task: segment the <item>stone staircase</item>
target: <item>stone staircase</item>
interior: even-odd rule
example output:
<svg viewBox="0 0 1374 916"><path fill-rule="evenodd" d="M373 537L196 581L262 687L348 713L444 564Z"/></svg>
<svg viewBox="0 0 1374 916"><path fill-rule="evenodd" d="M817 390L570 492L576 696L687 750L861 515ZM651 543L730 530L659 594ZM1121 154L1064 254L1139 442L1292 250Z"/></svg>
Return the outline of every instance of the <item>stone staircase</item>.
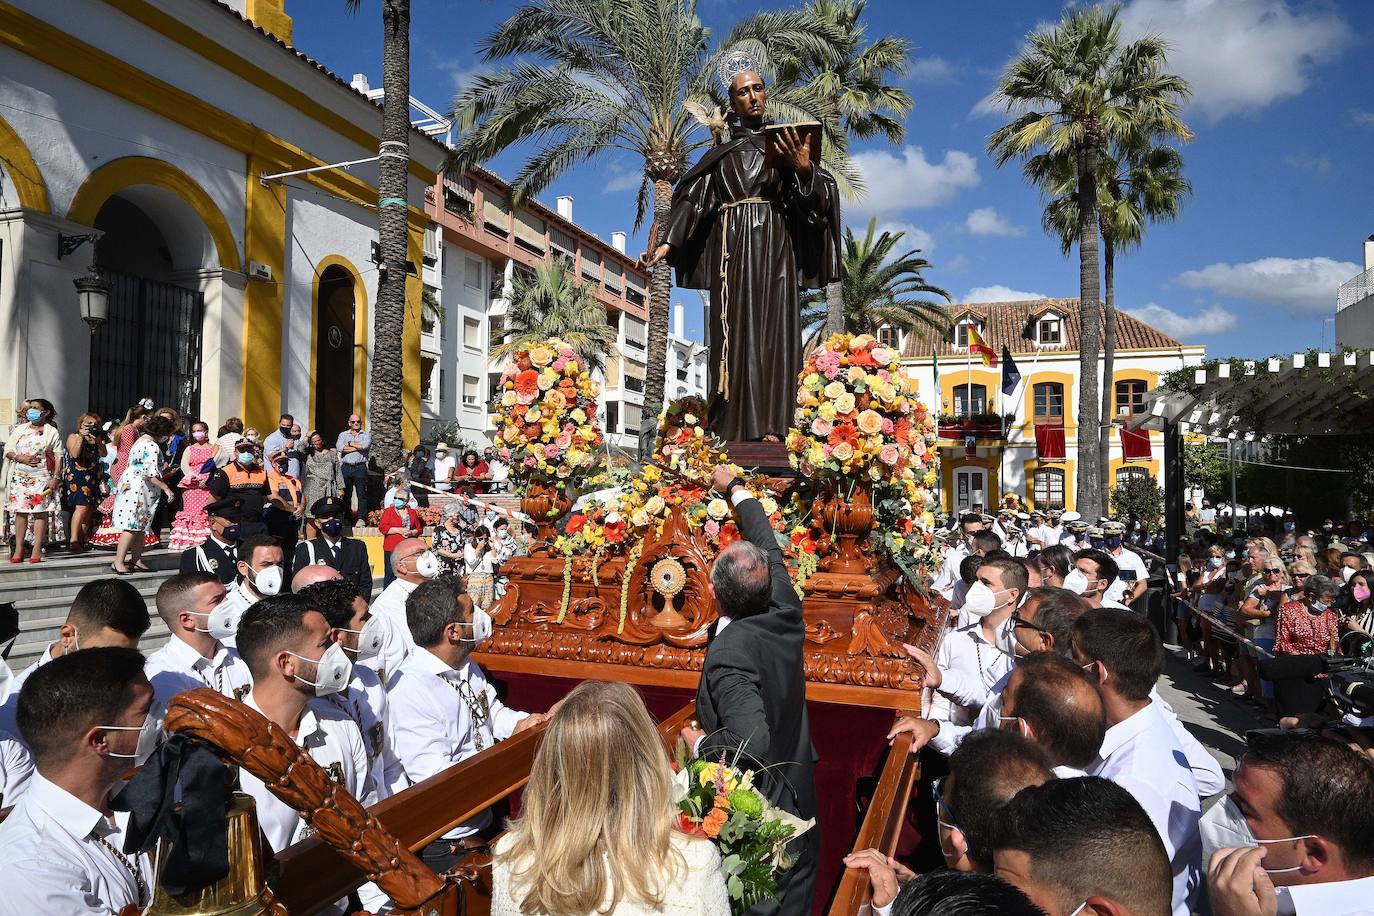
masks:
<svg viewBox="0 0 1374 916"><path fill-rule="evenodd" d="M115 575L109 569L113 554L107 551L94 551L80 556L49 554L41 565L11 564L0 558L0 603L14 601L19 612L20 632L8 659L11 669L17 673L39 658L50 643L57 638L74 596L87 582ZM156 613L154 598L160 584L176 572L180 555L160 548L146 551L142 561L153 570L124 576L146 598L152 622L140 643L140 649L146 654L160 647L168 637L168 630Z"/></svg>

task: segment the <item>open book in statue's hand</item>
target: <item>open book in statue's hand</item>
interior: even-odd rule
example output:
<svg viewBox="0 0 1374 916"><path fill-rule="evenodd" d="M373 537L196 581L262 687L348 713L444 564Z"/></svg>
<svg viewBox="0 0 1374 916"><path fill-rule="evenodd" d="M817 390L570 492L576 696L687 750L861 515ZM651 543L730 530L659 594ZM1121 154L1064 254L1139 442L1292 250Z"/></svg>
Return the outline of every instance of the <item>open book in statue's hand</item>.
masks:
<svg viewBox="0 0 1374 916"><path fill-rule="evenodd" d="M813 167L819 164L821 159L822 140L821 123L813 121L766 125L763 129L766 153L765 166L771 168L785 167L788 163L779 139L785 129L790 128L795 132L799 143L806 143L809 136L809 156Z"/></svg>

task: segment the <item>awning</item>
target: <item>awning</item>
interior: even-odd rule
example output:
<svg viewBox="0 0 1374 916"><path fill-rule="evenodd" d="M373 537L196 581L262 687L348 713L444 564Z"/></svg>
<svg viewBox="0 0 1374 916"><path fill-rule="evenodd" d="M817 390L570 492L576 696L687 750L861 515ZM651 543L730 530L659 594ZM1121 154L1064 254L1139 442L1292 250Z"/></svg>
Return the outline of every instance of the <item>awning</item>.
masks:
<svg viewBox="0 0 1374 916"><path fill-rule="evenodd" d="M1165 422L1178 422L1184 431L1212 436L1253 439L1265 435L1331 435L1364 434L1374 427L1374 350L1340 352L1308 352L1256 361L1234 360L1196 367L1191 382L1180 389L1159 387L1148 395L1145 411L1126 425L1131 430L1162 429Z"/></svg>

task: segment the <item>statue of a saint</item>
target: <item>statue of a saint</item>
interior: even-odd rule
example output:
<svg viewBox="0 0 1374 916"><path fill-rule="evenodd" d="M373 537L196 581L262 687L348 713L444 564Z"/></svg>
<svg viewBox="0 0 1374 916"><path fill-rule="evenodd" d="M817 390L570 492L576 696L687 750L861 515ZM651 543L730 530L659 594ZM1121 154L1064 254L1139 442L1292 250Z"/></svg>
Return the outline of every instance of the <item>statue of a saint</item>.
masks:
<svg viewBox="0 0 1374 916"><path fill-rule="evenodd" d="M659 245L640 259L649 266L666 259L676 269L678 287L710 290L709 428L726 441L781 439L792 424L801 358L800 291L817 288L840 278L840 214L838 189L832 177L812 161L812 136L788 127L768 131L764 115L768 92L755 64L735 51L721 68L733 111L728 139L707 151L676 185L670 215L660 230Z"/></svg>

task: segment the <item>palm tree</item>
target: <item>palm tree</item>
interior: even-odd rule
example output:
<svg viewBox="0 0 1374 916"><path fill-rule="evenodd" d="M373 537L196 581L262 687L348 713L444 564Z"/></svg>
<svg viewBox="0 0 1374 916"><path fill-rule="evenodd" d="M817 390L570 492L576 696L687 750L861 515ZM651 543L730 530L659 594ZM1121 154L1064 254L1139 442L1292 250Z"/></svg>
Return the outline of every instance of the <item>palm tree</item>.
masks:
<svg viewBox="0 0 1374 916"><path fill-rule="evenodd" d="M881 136L896 145L905 138L905 118L914 104L906 91L885 81L906 73L910 46L903 37L885 36L865 46L866 29L860 21L868 0L811 0L807 11L835 28L842 39L832 60L819 59L807 54L805 49L778 48L775 52L779 71L777 85L806 85L826 103L827 117L838 121L840 138L870 139ZM836 281L825 289L828 312L826 329L831 332L841 331L846 324L842 282ZM862 191L861 185L846 184L852 198Z"/></svg>
<svg viewBox="0 0 1374 916"><path fill-rule="evenodd" d="M372 437L372 455L380 467L389 468L399 464L402 452L403 378L403 347L406 313L408 227L409 109L409 46L410 0L381 0L383 28L383 113L378 170L379 216L378 241L381 263L374 316L374 339L380 343L374 348L368 394L368 423ZM362 0L346 0L346 9L356 14Z"/></svg>
<svg viewBox="0 0 1374 916"><path fill-rule="evenodd" d="M1177 113L1190 92L1185 81L1164 71L1167 44L1151 35L1124 46L1120 44L1119 7L1090 7L1071 10L1059 25L1039 29L1028 38L1028 46L1003 74L993 97L1015 120L991 133L986 147L999 166L1040 153L1069 156L1076 169L1077 233L1080 267L1080 381L1078 423L1080 445L1099 425L1098 353L1101 343L1098 191L1099 159L1114 143L1130 137L1192 137ZM1077 499L1079 511L1088 516L1101 514L1104 468L1099 450L1079 448Z"/></svg>
<svg viewBox="0 0 1374 916"><path fill-rule="evenodd" d="M1099 453L1103 468L1109 467L1110 427L1112 419L1114 355L1116 334L1115 283L1116 254L1141 245L1147 222L1175 221L1192 189L1189 181L1183 176L1183 158L1177 149L1166 145L1152 146L1143 138L1127 138L1099 159L1099 228L1103 244L1104 327L1103 338L1103 377L1106 381L1101 396L1101 430ZM1033 183L1041 187L1048 200L1042 220L1046 233L1058 239L1066 256L1072 250L1077 238L1078 221L1075 164L1068 156L1044 154L1029 159L1024 170ZM1111 481L1104 481L1109 490Z"/></svg>
<svg viewBox="0 0 1374 916"><path fill-rule="evenodd" d="M872 219L862 240L856 238L851 228L845 230L842 275L843 332L876 335L883 326L890 326L927 340L931 335L947 337L951 326L949 312L929 296L952 300L944 289L926 283L923 274L931 265L914 249L895 257L893 251L905 234L884 232L875 239L876 219ZM816 291L803 298L802 327L810 333L807 344L808 349L817 345L831 332L828 291Z"/></svg>
<svg viewBox="0 0 1374 916"><path fill-rule="evenodd" d="M722 98L712 87L720 52L712 53L709 33L696 16L696 0L528 0L481 43L484 61L519 59L507 67L476 77L454 100L454 115L463 131L445 166L451 174L485 162L517 143L537 144L512 183L511 204L517 207L574 166L618 150L643 162L643 179L637 199L636 230L641 226L652 202L651 249L671 207L674 183L684 174L690 155L711 141L703 120L706 112ZM833 57L834 31L802 12L762 13L732 29L726 48L743 43L762 56L773 46L802 49L819 60ZM662 262L653 269L649 292L648 359L644 417L654 419L663 402L671 282L671 267ZM802 89L770 98L770 112L789 121L819 110L798 105L811 100Z"/></svg>
<svg viewBox="0 0 1374 916"><path fill-rule="evenodd" d="M590 289L573 278L563 261L558 259L539 265L532 276L517 276L513 285L512 301L506 315L502 340L492 351L492 361L504 361L518 348L525 349L551 337L559 338L571 346L592 371L604 370L607 356L616 354L617 331L607 321L606 311Z"/></svg>

